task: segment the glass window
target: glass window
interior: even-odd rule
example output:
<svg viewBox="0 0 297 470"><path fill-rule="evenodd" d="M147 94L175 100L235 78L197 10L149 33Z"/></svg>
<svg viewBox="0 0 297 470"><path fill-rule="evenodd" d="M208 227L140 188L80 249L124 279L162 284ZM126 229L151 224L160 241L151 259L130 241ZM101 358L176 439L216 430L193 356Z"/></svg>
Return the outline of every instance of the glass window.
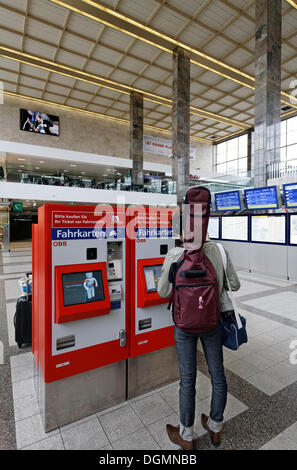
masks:
<svg viewBox="0 0 297 470"><path fill-rule="evenodd" d="M291 145L287 147L286 146L287 152L287 160L297 159L297 144L294 145Z"/></svg>
<svg viewBox="0 0 297 470"><path fill-rule="evenodd" d="M248 153L248 135L246 134L238 138L238 158L246 157Z"/></svg>
<svg viewBox="0 0 297 470"><path fill-rule="evenodd" d="M238 160L238 169L239 173L246 173L247 171L247 157L243 158L242 158Z"/></svg>
<svg viewBox="0 0 297 470"><path fill-rule="evenodd" d="M245 134L241 136L234 138L222 143L216 145L216 169L217 173L226 173L238 174L239 172L246 171L247 166L248 144L248 136L249 135ZM243 160L239 165L239 159Z"/></svg>
<svg viewBox="0 0 297 470"><path fill-rule="evenodd" d="M217 164L223 163L226 162L226 153L224 152L217 152Z"/></svg>
<svg viewBox="0 0 297 470"><path fill-rule="evenodd" d="M226 172L228 173L237 174L238 172L238 160L234 160L227 162L226 167Z"/></svg>
<svg viewBox="0 0 297 470"><path fill-rule="evenodd" d="M287 157L287 147L282 147L280 150L280 160L283 161L281 162L286 161Z"/></svg>
<svg viewBox="0 0 297 470"><path fill-rule="evenodd" d="M216 149L217 147L217 155L226 154L227 144L227 142L222 142L224 143L217 144Z"/></svg>
<svg viewBox="0 0 297 470"><path fill-rule="evenodd" d="M226 163L222 163L224 164L217 165L217 173L224 174L226 173Z"/></svg>
<svg viewBox="0 0 297 470"><path fill-rule="evenodd" d="M281 147L287 146L286 145L286 141L287 141L286 137L287 129L287 122L286 120L281 122L281 144L280 142Z"/></svg>
<svg viewBox="0 0 297 470"><path fill-rule="evenodd" d="M287 120L287 145L289 145L297 143L297 116Z"/></svg>
<svg viewBox="0 0 297 470"><path fill-rule="evenodd" d="M235 159L238 158L238 139L236 138L227 142L227 161L230 161Z"/></svg>

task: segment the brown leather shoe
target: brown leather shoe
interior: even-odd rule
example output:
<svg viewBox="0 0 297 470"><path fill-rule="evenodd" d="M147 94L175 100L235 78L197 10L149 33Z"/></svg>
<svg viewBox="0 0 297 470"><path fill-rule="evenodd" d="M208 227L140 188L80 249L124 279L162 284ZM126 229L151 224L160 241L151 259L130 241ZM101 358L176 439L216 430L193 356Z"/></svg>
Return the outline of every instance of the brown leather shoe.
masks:
<svg viewBox="0 0 297 470"><path fill-rule="evenodd" d="M216 447L218 447L221 443L221 433L219 432L216 433L210 430L207 423L209 418L207 415L203 414L201 416L201 423L204 428L205 429L207 430L210 436L212 444Z"/></svg>
<svg viewBox="0 0 297 470"><path fill-rule="evenodd" d="M166 424L167 431L169 439L174 443L180 446L185 450L187 450L191 451L196 449L197 438L191 441L187 441L182 438L179 433L179 427L176 427L169 424Z"/></svg>

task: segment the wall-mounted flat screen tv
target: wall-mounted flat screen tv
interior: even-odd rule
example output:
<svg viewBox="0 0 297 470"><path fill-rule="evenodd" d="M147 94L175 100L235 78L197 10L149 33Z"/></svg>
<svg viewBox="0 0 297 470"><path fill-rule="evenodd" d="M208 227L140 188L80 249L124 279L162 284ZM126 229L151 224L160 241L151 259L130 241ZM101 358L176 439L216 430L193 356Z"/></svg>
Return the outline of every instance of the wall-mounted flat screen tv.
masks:
<svg viewBox="0 0 297 470"><path fill-rule="evenodd" d="M24 131L55 136L59 136L59 117L41 112L30 110L24 109L20 109L20 129Z"/></svg>

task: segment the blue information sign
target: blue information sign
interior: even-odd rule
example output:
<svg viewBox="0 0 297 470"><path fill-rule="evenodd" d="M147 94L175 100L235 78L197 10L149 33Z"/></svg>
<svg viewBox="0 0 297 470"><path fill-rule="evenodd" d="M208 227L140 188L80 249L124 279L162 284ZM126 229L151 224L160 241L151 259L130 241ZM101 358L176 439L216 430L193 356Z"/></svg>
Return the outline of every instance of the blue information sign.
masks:
<svg viewBox="0 0 297 470"><path fill-rule="evenodd" d="M278 209L279 205L278 201L277 188L276 186L271 186L269 187L265 187L248 189L244 190L246 203L246 207L248 210L271 209Z"/></svg>
<svg viewBox="0 0 297 470"><path fill-rule="evenodd" d="M240 192L238 191L227 191L229 192L215 193L215 202L217 211L239 211L242 209L241 205Z"/></svg>
<svg viewBox="0 0 297 470"><path fill-rule="evenodd" d="M296 208L297 206L297 183L292 183L290 184L285 184L283 185L283 189L285 205L286 208Z"/></svg>

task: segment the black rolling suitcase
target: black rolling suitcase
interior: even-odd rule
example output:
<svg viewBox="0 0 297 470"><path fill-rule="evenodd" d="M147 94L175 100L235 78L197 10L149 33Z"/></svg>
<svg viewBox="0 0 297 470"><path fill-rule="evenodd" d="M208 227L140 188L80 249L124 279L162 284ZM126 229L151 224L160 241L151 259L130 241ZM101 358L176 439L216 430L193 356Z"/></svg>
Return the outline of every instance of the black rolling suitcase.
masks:
<svg viewBox="0 0 297 470"><path fill-rule="evenodd" d="M14 318L15 336L15 340L19 348L21 348L23 344L32 344L32 294L29 294L29 275L30 273L26 273L27 281L27 291L26 295L19 297L16 304L16 312Z"/></svg>

